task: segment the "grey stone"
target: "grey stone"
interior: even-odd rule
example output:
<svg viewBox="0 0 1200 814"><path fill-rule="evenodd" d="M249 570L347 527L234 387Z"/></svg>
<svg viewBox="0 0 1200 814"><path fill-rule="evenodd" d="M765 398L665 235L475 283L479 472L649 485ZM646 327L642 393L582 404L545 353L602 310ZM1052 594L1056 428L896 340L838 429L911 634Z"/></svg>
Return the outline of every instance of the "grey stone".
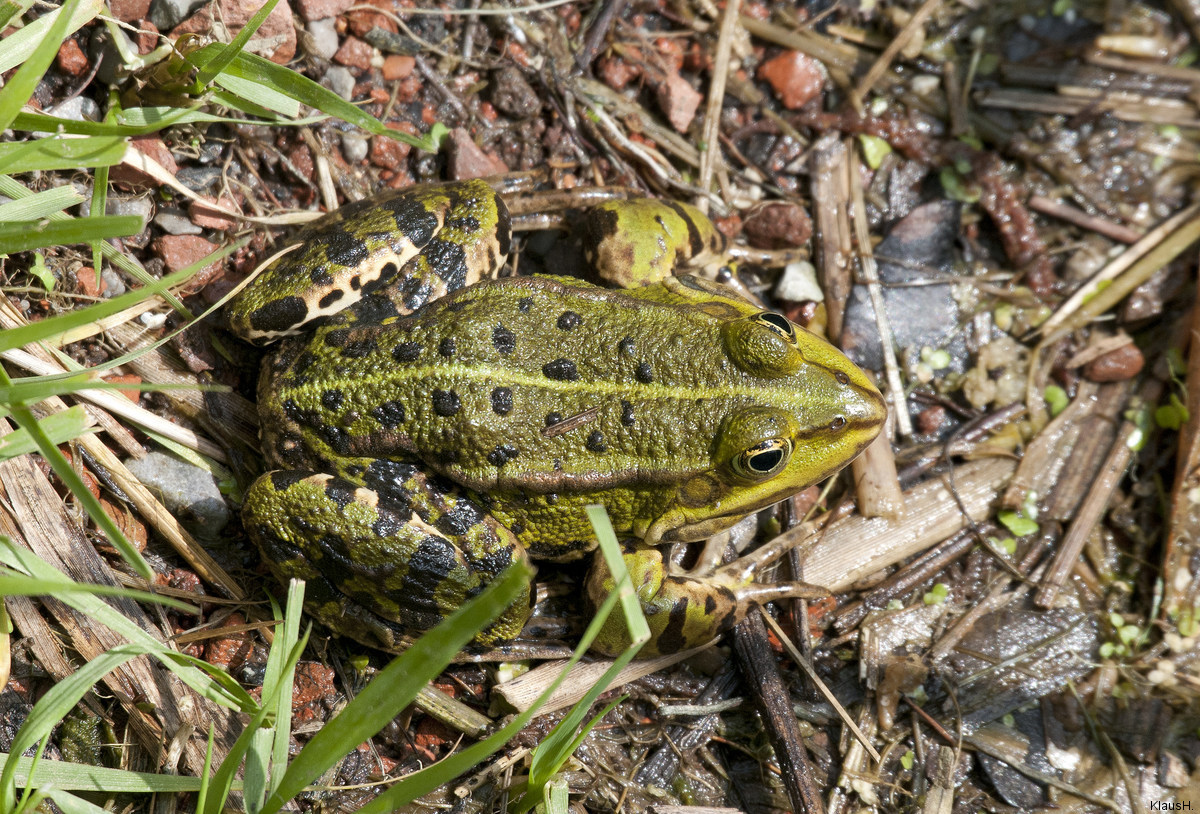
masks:
<svg viewBox="0 0 1200 814"><path fill-rule="evenodd" d="M189 16L198 8L203 5L206 0L153 0L149 13L149 19L159 30L164 32L169 31Z"/></svg>
<svg viewBox="0 0 1200 814"><path fill-rule="evenodd" d="M100 113L97 103L91 98L81 95L67 100L60 104L53 107L46 111L50 115L60 118L75 121L98 121Z"/></svg>
<svg viewBox="0 0 1200 814"><path fill-rule="evenodd" d="M140 459L131 458L125 461L126 466L143 484L157 495L164 505L190 532L200 539L215 540L230 520L230 511L212 475L203 469L162 452L153 451Z"/></svg>
<svg viewBox="0 0 1200 814"><path fill-rule="evenodd" d="M956 246L960 231L959 205L951 201L936 201L915 208L910 214L895 224L884 239L875 249L884 302L896 346L910 354L917 354L922 346L946 348L952 359L951 370L961 371L966 355L958 305L953 295L952 283L958 273ZM847 304L842 340L844 352L859 366L875 370L882 369L882 349L869 293L865 285L855 285Z"/></svg>
<svg viewBox="0 0 1200 814"><path fill-rule="evenodd" d="M310 42L315 54L327 60L332 59L339 46L339 38L336 28L336 18L329 17L308 22L306 26L311 38Z"/></svg>
<svg viewBox="0 0 1200 814"><path fill-rule="evenodd" d="M121 276L111 269L105 269L101 275L102 279L106 286L103 296L106 298L116 297L126 292L126 286Z"/></svg>
<svg viewBox="0 0 1200 814"><path fill-rule="evenodd" d="M346 100L350 100L352 97L356 79L347 67L339 65L330 66L321 81L322 84Z"/></svg>
<svg viewBox="0 0 1200 814"><path fill-rule="evenodd" d="M154 215L154 203L148 196L140 195L138 196L110 196L106 202L106 210L108 215L136 215L142 218L143 224L149 223Z"/></svg>
<svg viewBox="0 0 1200 814"><path fill-rule="evenodd" d="M361 133L355 132L346 132L341 135L342 149L343 155L347 162L353 165L365 161L368 154L368 141Z"/></svg>
<svg viewBox="0 0 1200 814"><path fill-rule="evenodd" d="M188 216L180 210L169 208L162 208L154 218L154 222L167 233L173 235L201 235L203 231L198 225L194 224Z"/></svg>

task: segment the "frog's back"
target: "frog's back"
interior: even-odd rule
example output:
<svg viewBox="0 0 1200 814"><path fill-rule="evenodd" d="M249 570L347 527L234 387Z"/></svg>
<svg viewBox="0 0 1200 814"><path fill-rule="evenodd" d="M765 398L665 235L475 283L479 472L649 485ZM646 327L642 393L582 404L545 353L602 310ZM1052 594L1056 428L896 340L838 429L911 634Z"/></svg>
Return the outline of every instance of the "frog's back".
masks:
<svg viewBox="0 0 1200 814"><path fill-rule="evenodd" d="M481 491L510 487L546 492L591 490L629 483L674 483L712 466L712 449L722 418L778 389L776 383L759 381L730 363L722 347L721 322L756 311L751 305L712 300L702 309L653 289L622 293L551 278L526 277L486 282L444 298L408 317L384 325L326 329L302 353L285 354L263 382L263 396L274 394L285 426L302 438L311 460L336 457L416 457L455 481Z"/></svg>

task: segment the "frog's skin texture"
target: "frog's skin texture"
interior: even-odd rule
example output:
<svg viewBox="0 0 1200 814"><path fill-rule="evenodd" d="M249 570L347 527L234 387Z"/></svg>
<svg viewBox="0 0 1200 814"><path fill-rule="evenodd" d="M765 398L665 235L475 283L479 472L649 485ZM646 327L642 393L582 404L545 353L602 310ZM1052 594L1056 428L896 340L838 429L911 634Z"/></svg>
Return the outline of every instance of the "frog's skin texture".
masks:
<svg viewBox="0 0 1200 814"><path fill-rule="evenodd" d="M280 577L309 580L309 611L335 630L374 646L396 650L405 636L430 628L515 559L574 560L596 546L583 506L603 503L618 533L638 541L628 557L657 637L642 655L699 645L735 623L750 601L768 596L744 572L724 570L706 581L671 573L648 545L699 540L839 470L877 435L886 413L882 399L866 376L823 340L704 281L682 276L621 293L567 278L523 277L465 283L492 270L508 240L503 203L484 185L474 182L416 189L392 199L385 214L370 210L323 227L349 237L317 235L294 256L337 265L327 270L286 260L269 271L270 293L248 292L230 320L257 338L292 331L276 314L293 312L310 331L285 342L265 366L258 391L264 453L274 470L252 485L244 510L246 527ZM516 636L528 615L527 596L476 639L488 647ZM359 299L348 312L329 312L330 291L309 293L316 281L349 281L343 300ZM411 218L443 227L397 238L382 233L388 218L399 227ZM406 291L449 291L405 316L406 295L393 293L396 283ZM344 264L349 255L329 248L356 241L369 247L361 271ZM603 635L602 653L624 647L623 624ZM795 595L795 588L767 588L770 596ZM603 571L591 581L599 592L606 581ZM446 243L431 258L422 247ZM473 268L447 266L450 255Z"/></svg>
<svg viewBox="0 0 1200 814"><path fill-rule="evenodd" d="M294 336L327 322L378 321L413 311L436 298L494 274L506 260L511 238L508 211L490 186L479 180L450 185L424 185L349 204L309 225L297 238L299 247L268 267L227 309L231 330L248 340L264 344L285 336Z"/></svg>
<svg viewBox="0 0 1200 814"><path fill-rule="evenodd" d="M591 208L581 225L580 234L584 256L598 278L612 285L627 288L656 283L684 268L699 269L707 265L720 265L727 260L728 241L707 216L695 207L679 202L649 199L606 202Z"/></svg>

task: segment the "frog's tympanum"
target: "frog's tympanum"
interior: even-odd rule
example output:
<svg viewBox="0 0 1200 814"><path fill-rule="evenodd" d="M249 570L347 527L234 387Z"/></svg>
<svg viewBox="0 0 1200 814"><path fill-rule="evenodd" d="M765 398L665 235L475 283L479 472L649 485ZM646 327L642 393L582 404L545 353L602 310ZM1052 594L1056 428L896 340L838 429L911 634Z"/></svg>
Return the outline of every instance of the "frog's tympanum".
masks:
<svg viewBox="0 0 1200 814"><path fill-rule="evenodd" d="M631 291L613 291L559 276L488 279L506 260L510 235L506 206L483 181L406 189L385 201L345 208L308 229L302 245L269 268L233 304L229 321L240 334L256 342L288 337L265 365L258 390L264 455L275 470L257 479L245 500L244 523L279 577L307 579L310 612L329 627L373 646L395 651L403 638L432 627L516 559L572 560L590 553L597 543L582 507L603 503L618 533L637 542L627 556L655 637L642 655L696 646L733 625L753 600L789 594L789 586L753 586L744 570L725 567L704 578L672 571L652 546L703 539L839 470L878 434L885 415L884 401L866 376L825 341L719 287L692 277L670 277ZM527 595L475 640L484 648L514 638L530 614ZM625 644L624 622L614 622L597 648L612 653ZM604 589L606 568L590 577L592 594Z"/></svg>

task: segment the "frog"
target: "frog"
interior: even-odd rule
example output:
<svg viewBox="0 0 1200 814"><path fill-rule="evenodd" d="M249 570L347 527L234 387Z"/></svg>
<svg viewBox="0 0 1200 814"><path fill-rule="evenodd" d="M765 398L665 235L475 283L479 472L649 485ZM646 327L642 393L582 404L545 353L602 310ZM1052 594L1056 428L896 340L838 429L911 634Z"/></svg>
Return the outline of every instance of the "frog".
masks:
<svg viewBox="0 0 1200 814"><path fill-rule="evenodd" d="M413 186L382 199L341 208L300 235L297 248L274 262L229 305L229 326L247 341L273 345L257 384L263 455L270 469L248 488L242 513L245 528L278 578L307 580L307 611L336 633L393 653L441 621L514 562L567 562L590 556L598 545L584 507L601 504L627 545L624 557L653 633L641 657L698 647L731 627L757 602L811 591L811 586L754 584L753 569L735 563L698 576L669 565L659 547L701 541L839 471L878 435L886 417L885 403L870 378L825 340L710 281L684 274L622 291L555 275L497 277L511 247L510 221L504 199L483 180ZM473 647L486 650L514 639L530 616L532 592L528 590L474 639ZM611 656L629 645L620 619L609 622L591 649ZM597 556L585 591L596 601L613 580Z"/></svg>

